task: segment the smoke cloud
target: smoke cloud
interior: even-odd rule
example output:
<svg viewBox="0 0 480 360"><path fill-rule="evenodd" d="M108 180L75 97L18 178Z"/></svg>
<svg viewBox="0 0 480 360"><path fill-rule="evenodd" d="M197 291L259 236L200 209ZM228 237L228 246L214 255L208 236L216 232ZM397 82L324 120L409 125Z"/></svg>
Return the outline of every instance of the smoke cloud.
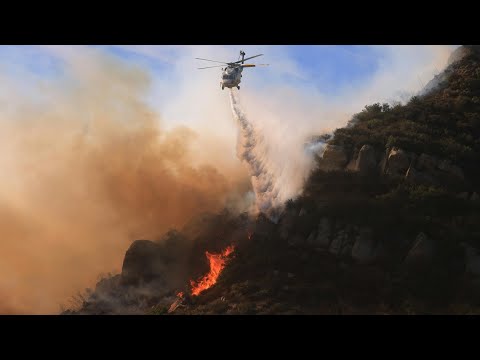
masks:
<svg viewBox="0 0 480 360"><path fill-rule="evenodd" d="M0 313L57 313L60 305L80 290L95 284L99 274L120 271L124 253L133 239L155 239L171 228L180 227L194 215L206 211L218 211L248 190L248 179L241 170L233 172L193 159L191 146L198 134L184 126L163 130L157 117L142 99L150 81L149 74L138 68L129 66L98 51L85 50L83 59L70 57L71 53L61 54L66 63L66 75L48 84L31 84L44 98L36 103L25 94L3 95L2 100L9 105L0 114L0 167L2 174L0 195ZM208 148L202 155L208 158Z"/></svg>

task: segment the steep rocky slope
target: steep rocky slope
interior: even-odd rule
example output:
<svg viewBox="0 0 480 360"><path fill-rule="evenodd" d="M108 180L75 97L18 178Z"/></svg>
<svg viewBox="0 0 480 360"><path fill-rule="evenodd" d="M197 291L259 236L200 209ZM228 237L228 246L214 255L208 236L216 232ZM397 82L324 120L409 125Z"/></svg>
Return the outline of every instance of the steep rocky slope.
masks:
<svg viewBox="0 0 480 360"><path fill-rule="evenodd" d="M354 116L348 126L336 131L318 157L318 165L307 182L302 196L288 202L278 224L261 215L254 219L225 212L195 219L183 229L169 233L157 241L142 240L133 243L125 255L122 274L100 281L95 290L85 295L75 313L135 313L166 314L180 290L187 294L171 314L324 314L379 313L395 314L428 313L480 313L480 173L478 166L480 159L480 47L464 46L453 53L448 68L428 84L422 95L413 98L405 105L372 104ZM189 281L209 272L205 251L218 252L231 244L235 244L235 250L215 285L196 296L189 296Z"/></svg>

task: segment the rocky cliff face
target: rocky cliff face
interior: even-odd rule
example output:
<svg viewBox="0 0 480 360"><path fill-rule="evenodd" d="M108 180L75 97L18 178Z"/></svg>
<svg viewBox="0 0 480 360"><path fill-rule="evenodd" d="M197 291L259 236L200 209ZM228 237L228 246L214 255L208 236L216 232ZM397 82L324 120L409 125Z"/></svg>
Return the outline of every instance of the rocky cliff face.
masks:
<svg viewBox="0 0 480 360"><path fill-rule="evenodd" d="M318 164L319 168L325 171L329 171L340 170L344 168L347 163L348 159L347 155L345 151L341 146L337 146L328 144L325 148L321 157Z"/></svg>
<svg viewBox="0 0 480 360"><path fill-rule="evenodd" d="M464 171L450 160L445 158L439 158L425 153L417 154L412 152L408 152L398 147L387 148L381 160L378 161L376 153L373 147L367 144L362 146L356 159L353 157L347 165L348 157L347 150L339 146L328 145L326 152L319 162L318 169L325 172L342 170L346 171L357 172L363 175L379 174L400 179L404 179L411 183L427 185L444 185L454 183L467 186L465 179Z"/></svg>

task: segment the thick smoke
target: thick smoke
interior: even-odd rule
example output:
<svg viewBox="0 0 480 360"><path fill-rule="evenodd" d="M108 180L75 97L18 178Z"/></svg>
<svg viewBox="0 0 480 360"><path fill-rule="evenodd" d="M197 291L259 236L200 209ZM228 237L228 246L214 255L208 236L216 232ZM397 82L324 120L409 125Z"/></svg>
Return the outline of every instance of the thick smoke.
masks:
<svg viewBox="0 0 480 360"><path fill-rule="evenodd" d="M0 169L2 176L0 195L0 313L57 313L60 305L81 289L93 286L101 273L118 272L121 268L123 256L131 241L141 238L156 239L167 230L180 227L192 217L205 211L218 211L248 190L248 179L193 159L190 146L197 134L187 128L177 127L167 131L161 129L158 118L141 99L150 82L149 74L128 66L99 52L91 52L87 61L67 62L66 75L47 84L30 83L31 91L43 95L43 99L34 102L26 93L1 93L0 102L7 105L0 110Z"/></svg>

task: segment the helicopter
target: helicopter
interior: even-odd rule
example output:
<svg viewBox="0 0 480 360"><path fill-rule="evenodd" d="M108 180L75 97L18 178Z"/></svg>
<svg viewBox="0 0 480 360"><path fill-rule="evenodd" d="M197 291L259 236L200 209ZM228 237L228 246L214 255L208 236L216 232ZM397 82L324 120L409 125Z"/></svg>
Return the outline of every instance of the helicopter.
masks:
<svg viewBox="0 0 480 360"><path fill-rule="evenodd" d="M242 58L237 61L233 62L224 62L216 61L208 59L200 58L195 58L195 59L225 64L228 66L220 65L212 66L197 68L200 69L205 69L218 67L222 67L222 77L220 83L222 90L226 87L229 88L237 87L238 90L241 90L239 85L241 81L243 69L249 67L263 66L267 66L270 64L245 64L244 61L258 57L264 54L260 54L246 58L245 57L246 53L242 50L240 50L240 57Z"/></svg>

